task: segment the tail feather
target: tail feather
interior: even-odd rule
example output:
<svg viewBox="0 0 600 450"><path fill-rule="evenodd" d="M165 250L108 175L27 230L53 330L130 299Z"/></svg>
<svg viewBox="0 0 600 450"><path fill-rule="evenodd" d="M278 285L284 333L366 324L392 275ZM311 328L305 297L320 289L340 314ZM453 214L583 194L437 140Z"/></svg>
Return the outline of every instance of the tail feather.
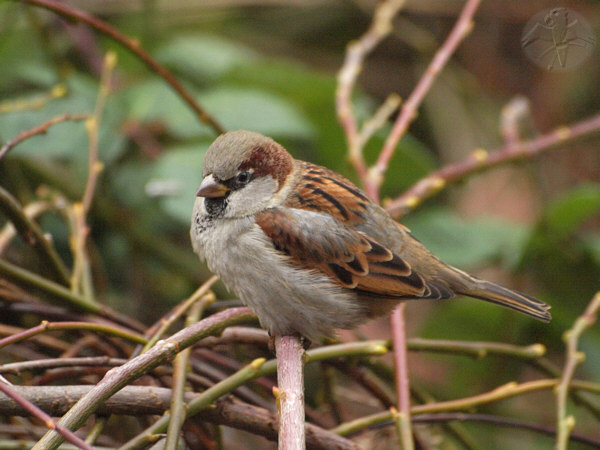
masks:
<svg viewBox="0 0 600 450"><path fill-rule="evenodd" d="M526 294L506 288L494 283L482 280L476 280L473 286L471 286L456 293L480 299L516 310L544 322L548 322L552 319L549 312L550 306L540 300Z"/></svg>

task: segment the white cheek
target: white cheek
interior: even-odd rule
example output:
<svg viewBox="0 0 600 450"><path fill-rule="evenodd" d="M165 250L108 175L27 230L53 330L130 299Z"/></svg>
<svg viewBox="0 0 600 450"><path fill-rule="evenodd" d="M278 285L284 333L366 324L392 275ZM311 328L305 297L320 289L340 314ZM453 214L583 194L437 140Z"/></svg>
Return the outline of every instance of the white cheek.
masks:
<svg viewBox="0 0 600 450"><path fill-rule="evenodd" d="M277 191L278 184L271 176L265 176L254 180L245 187L239 190L232 192L227 199L227 205L224 217L235 218L255 214L269 206L269 202L274 196Z"/></svg>

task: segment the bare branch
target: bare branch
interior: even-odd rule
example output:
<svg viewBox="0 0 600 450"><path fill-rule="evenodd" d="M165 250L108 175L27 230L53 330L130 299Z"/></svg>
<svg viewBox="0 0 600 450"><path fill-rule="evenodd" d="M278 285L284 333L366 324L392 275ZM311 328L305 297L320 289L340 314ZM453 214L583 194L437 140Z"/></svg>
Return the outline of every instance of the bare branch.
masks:
<svg viewBox="0 0 600 450"><path fill-rule="evenodd" d="M415 88L404 104L386 140L376 163L367 180L367 185L372 190L378 192L391 159L400 140L416 116L418 108L437 77L464 38L469 34L473 26L473 17L479 5L481 0L468 0L448 37L436 54Z"/></svg>
<svg viewBox="0 0 600 450"><path fill-rule="evenodd" d="M361 180L365 182L368 172L363 156L362 151L365 142L373 131L372 129L375 122L370 123L368 131L359 131L352 105L352 92L366 56L392 31L392 21L394 17L404 4L406 0L389 0L381 3L376 10L370 27L367 31L359 40L352 42L348 45L344 63L338 74L338 82L336 94L336 111L340 122L345 132L349 150L349 158ZM386 103L386 108L378 116L388 112L390 102L396 102L396 98ZM367 194L375 198L377 193L367 190Z"/></svg>
<svg viewBox="0 0 600 450"><path fill-rule="evenodd" d="M0 160L13 148L25 140L34 136L47 133L48 129L53 125L67 121L76 121L87 120L89 116L87 115L77 115L65 114L49 120L48 121L29 130L22 131L14 138L9 141L0 148Z"/></svg>
<svg viewBox="0 0 600 450"><path fill-rule="evenodd" d="M569 435L575 424L575 417L572 415L567 416L567 400L571 381L574 375L576 366L585 360L585 354L577 350L579 339L583 332L592 326L595 322L597 318L597 314L600 309L600 292L598 292L591 301L585 311L575 322L573 327L564 334L564 339L567 345L567 350L566 361L561 379L556 389L557 405L557 450L566 450L568 445Z"/></svg>
<svg viewBox="0 0 600 450"><path fill-rule="evenodd" d="M25 213L21 204L6 190L0 187L0 210L12 223L22 239L36 251L41 260L45 262L52 273L53 277L63 285L68 285L69 279L69 273L63 262L53 246L37 223L28 217Z"/></svg>
<svg viewBox="0 0 600 450"><path fill-rule="evenodd" d="M5 395L13 400L30 414L43 422L49 429L54 430L62 436L66 440L76 445L80 448L86 450L94 450L91 446L87 444L80 438L71 431L52 420L51 416L46 413L27 399L22 396L11 387L0 380L0 389Z"/></svg>
<svg viewBox="0 0 600 450"><path fill-rule="evenodd" d="M448 165L430 174L419 181L396 199L385 204L386 210L395 217L405 214L416 207L424 200L439 192L449 184L460 181L477 172L495 167L499 165L523 159L532 159L545 151L562 144L568 143L587 135L600 131L600 114L568 126L561 126L546 134L528 141L522 141L507 145L491 152L481 149L475 150L470 157L460 162Z"/></svg>

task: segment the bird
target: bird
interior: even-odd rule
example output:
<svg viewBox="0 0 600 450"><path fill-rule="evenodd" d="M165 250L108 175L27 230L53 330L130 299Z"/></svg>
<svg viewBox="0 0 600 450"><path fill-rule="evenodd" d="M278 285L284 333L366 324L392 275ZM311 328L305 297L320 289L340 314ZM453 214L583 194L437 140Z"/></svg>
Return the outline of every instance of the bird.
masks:
<svg viewBox="0 0 600 450"><path fill-rule="evenodd" d="M460 295L480 299L510 308L545 322L550 322L549 305L531 296L476 277L444 263L411 234L409 229L393 219L388 213L345 177L327 168L296 159L276 141L257 132L238 130L226 132L215 139L205 154L202 176L194 204L190 234L194 251L239 299L254 311L261 325L271 335L299 335L311 341L334 336L337 329L352 329L372 318L388 314L402 301L424 299L448 299Z"/></svg>

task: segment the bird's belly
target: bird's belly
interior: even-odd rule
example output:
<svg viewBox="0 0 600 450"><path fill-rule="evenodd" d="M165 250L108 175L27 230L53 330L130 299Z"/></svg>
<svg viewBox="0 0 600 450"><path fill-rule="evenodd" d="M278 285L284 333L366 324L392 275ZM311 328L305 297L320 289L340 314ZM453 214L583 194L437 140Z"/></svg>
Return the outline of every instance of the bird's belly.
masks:
<svg viewBox="0 0 600 450"><path fill-rule="evenodd" d="M238 223L230 223L225 227L216 227L208 232L203 246L204 254L210 270L219 275L228 288L234 291L237 296L257 314L262 326L272 334L288 334L297 333L312 339L316 339L324 335L331 335L334 328L352 328L366 318L365 312L352 290L342 288L330 280L327 276L293 264L287 256L274 248L271 242L256 224L241 218Z"/></svg>

